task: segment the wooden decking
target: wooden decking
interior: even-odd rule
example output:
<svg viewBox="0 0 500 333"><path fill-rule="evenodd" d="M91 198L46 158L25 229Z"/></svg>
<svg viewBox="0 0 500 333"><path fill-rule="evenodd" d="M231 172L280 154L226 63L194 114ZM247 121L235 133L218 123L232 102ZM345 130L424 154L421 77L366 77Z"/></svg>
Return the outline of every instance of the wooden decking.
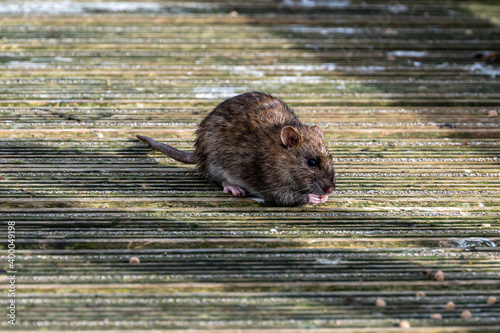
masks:
<svg viewBox="0 0 500 333"><path fill-rule="evenodd" d="M2 331L123 330L197 330L212 332L243 330L250 332L382 332L399 331L400 321L407 320L415 332L500 331L500 66L473 58L477 54L500 50L500 4L490 1L232 1L226 4L195 0L187 2L82 2L74 1L0 2L0 208L3 281L8 277L7 224L15 225L17 326L11 326L5 319L8 283L1 283ZM273 208L250 198L231 198L197 174L192 166L180 164L137 141L135 134L146 134L185 150L192 150L194 129L205 114L225 98L250 90L260 90L285 100L304 122L321 124L338 173L338 187L326 205L291 208ZM377 299L385 301L386 306L376 306ZM455 308L444 308L451 301Z"/></svg>

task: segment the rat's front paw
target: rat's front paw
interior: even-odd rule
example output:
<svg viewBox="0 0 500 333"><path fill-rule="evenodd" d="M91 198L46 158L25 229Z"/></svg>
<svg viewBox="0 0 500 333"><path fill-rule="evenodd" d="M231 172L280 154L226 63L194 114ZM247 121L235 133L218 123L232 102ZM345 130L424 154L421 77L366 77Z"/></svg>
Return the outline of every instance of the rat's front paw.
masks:
<svg viewBox="0 0 500 333"><path fill-rule="evenodd" d="M315 194L308 194L307 199L307 201L309 204L316 205L318 204L327 202L328 198L328 195L324 195L320 196Z"/></svg>
<svg viewBox="0 0 500 333"><path fill-rule="evenodd" d="M223 192L227 194L228 194L230 191L233 196L245 196L245 191L241 188L237 186L231 185L227 185L225 186L224 187Z"/></svg>

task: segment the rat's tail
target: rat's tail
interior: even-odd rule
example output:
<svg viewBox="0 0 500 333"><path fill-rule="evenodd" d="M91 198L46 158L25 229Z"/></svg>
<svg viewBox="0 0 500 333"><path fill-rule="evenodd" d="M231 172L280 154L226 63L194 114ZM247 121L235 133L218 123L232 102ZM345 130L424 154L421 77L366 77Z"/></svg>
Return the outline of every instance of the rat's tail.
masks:
<svg viewBox="0 0 500 333"><path fill-rule="evenodd" d="M179 150L166 144L159 143L151 138L145 136L137 135L137 138L149 144L153 148L158 150L180 162L191 164L196 164L195 154L182 151Z"/></svg>

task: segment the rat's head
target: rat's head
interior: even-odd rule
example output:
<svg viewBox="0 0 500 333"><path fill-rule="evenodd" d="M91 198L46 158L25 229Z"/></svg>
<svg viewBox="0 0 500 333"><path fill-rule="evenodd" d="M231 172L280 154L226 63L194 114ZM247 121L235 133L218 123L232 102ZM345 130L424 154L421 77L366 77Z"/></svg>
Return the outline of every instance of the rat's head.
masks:
<svg viewBox="0 0 500 333"><path fill-rule="evenodd" d="M287 191L280 192L278 203L281 199L285 205L298 205L306 203L315 204L325 202L328 196L335 188L335 173L331 157L326 149L321 128L318 125L308 126L300 124L296 126L285 126L281 128L280 135L279 178L279 182L288 185Z"/></svg>

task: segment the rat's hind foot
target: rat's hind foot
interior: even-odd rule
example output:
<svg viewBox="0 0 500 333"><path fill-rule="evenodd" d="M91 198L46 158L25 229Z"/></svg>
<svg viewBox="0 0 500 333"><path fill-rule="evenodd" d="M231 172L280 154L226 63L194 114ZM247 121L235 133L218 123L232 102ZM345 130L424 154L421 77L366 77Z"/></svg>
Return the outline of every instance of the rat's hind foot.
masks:
<svg viewBox="0 0 500 333"><path fill-rule="evenodd" d="M224 188L223 191L223 192L227 194L228 194L230 191L233 196L245 196L245 191L241 188L237 186L223 183Z"/></svg>
<svg viewBox="0 0 500 333"><path fill-rule="evenodd" d="M314 205L327 202L328 198L328 195L324 195L320 196L315 194L308 194L307 198L307 202L310 204Z"/></svg>

